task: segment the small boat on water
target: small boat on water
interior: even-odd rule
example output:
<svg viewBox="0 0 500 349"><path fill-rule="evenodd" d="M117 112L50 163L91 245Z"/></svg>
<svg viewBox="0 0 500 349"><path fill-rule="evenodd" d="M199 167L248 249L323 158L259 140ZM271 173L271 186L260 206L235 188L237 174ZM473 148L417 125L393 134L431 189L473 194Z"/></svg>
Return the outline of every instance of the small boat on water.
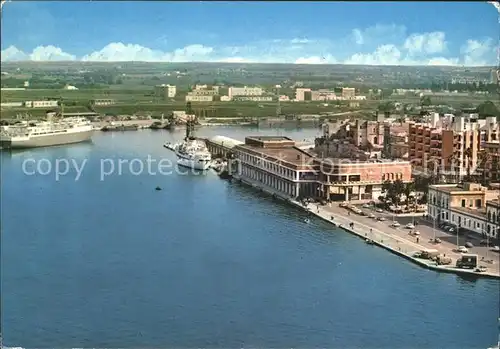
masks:
<svg viewBox="0 0 500 349"><path fill-rule="evenodd" d="M122 125L114 125L104 126L101 130L106 132L107 131L136 131L139 129L139 125L135 124L129 125L120 124Z"/></svg>
<svg viewBox="0 0 500 349"><path fill-rule="evenodd" d="M310 224L310 220L307 218L305 218L304 221L304 223L308 224L309 222Z"/></svg>

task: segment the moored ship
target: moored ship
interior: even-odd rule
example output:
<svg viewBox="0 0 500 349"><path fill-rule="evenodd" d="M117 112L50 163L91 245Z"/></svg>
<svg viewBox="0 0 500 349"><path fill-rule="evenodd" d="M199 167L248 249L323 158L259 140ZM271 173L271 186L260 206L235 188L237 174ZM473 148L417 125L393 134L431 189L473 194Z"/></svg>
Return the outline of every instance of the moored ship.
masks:
<svg viewBox="0 0 500 349"><path fill-rule="evenodd" d="M13 125L3 126L0 131L0 146L4 149L17 149L41 147L78 143L91 140L94 129L90 121L85 118L79 117L71 117L62 119L58 121L37 121L23 122Z"/></svg>
<svg viewBox="0 0 500 349"><path fill-rule="evenodd" d="M194 124L194 119L188 119L186 125L186 134L183 142L173 147L178 159L176 163L180 166L191 168L197 170L208 170L211 165L211 155L206 146L204 141L196 138L193 134ZM188 111L187 115L191 115L190 108L190 104L188 101L187 107Z"/></svg>

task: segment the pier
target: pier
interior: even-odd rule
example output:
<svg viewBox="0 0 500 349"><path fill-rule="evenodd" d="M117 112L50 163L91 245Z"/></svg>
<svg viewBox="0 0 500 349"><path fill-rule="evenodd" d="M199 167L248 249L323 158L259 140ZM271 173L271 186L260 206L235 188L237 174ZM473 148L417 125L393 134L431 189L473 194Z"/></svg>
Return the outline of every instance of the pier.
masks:
<svg viewBox="0 0 500 349"><path fill-rule="evenodd" d="M227 158L231 151L238 145L244 144L245 143L232 138L217 135L211 138L205 139L205 143L209 151L213 157L217 158Z"/></svg>

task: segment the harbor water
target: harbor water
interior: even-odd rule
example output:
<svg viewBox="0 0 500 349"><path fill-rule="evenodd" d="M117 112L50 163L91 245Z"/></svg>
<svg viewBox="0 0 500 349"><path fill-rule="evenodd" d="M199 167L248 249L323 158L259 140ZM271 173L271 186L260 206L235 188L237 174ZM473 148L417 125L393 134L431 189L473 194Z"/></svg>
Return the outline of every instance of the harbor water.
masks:
<svg viewBox="0 0 500 349"><path fill-rule="evenodd" d="M137 348L142 347L171 348L301 347L350 348L485 348L496 344L500 283L495 280L471 280L450 274L441 274L421 268L313 217L309 224L304 223L305 213L248 187L220 180L215 174L153 174L123 165L119 174L117 163L145 162L147 157L174 160L174 155L162 146L166 142L178 142L183 136L183 129L174 132L146 130L120 133L95 133L94 142L63 147L45 148L1 154L2 272L1 276L3 344L10 347L66 348L77 347ZM198 129L197 136L224 135L241 140L260 131L246 128L215 127ZM79 166L56 178L53 168L58 159L69 159ZM285 130L280 133L296 139L314 138L316 130ZM45 175L32 172L41 162ZM276 130L266 129L262 134L276 134ZM103 164L108 166L106 177L102 175ZM31 160L30 168L22 169Z"/></svg>

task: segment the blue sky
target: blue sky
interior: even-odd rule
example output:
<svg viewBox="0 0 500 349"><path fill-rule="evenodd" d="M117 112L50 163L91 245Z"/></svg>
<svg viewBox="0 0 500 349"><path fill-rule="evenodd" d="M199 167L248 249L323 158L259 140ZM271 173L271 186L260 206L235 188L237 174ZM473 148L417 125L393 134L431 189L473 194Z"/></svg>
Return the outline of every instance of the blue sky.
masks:
<svg viewBox="0 0 500 349"><path fill-rule="evenodd" d="M498 13L492 5L485 2L371 2L348 3L340 2L151 2L144 1L116 2L94 1L90 2L56 1L17 2L13 0L5 5L2 15L2 60L31 60L158 61L210 61L308 63L386 64L431 65L441 64L462 65L495 65L499 32Z"/></svg>

